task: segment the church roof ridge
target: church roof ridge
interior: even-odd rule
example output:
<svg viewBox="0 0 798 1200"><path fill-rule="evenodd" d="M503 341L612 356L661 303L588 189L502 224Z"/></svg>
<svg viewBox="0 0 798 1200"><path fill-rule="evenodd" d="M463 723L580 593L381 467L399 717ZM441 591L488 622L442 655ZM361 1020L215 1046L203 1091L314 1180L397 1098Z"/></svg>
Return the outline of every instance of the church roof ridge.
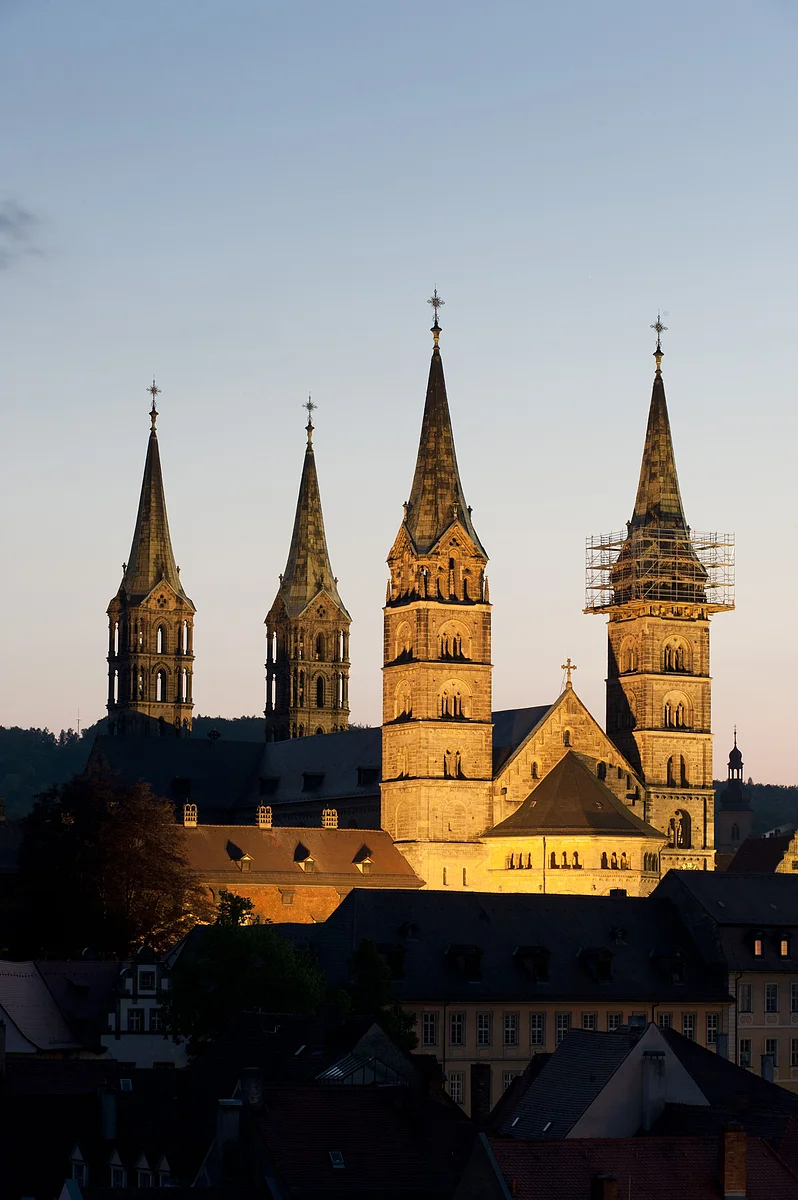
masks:
<svg viewBox="0 0 798 1200"><path fill-rule="evenodd" d="M129 601L140 600L147 596L159 582L166 581L180 598L191 604L182 586L172 546L168 522L162 471L156 427L158 413L155 407L155 396L159 390L153 381L152 387L147 389L154 396L150 413L151 427L134 534L129 558L124 570L122 584Z"/></svg>
<svg viewBox="0 0 798 1200"><path fill-rule="evenodd" d="M483 837L499 837L552 832L588 833L592 835L641 836L664 841L666 836L638 817L600 780L590 770L577 752L569 750L535 788L514 813L485 833Z"/></svg>
<svg viewBox="0 0 798 1200"><path fill-rule="evenodd" d="M290 617L299 615L321 590L326 590L332 600L348 618L348 614L338 592L336 579L333 574L328 551L312 437L314 427L309 417L307 428L307 439L291 541L285 569L280 579L279 593Z"/></svg>
<svg viewBox="0 0 798 1200"><path fill-rule="evenodd" d="M480 552L486 554L473 527L470 510L466 502L457 462L452 425L439 342L441 328L438 323L438 308L443 302L438 299L436 292L432 301L435 307L435 322L431 330L434 338L417 459L405 520L405 525L418 552L424 553L430 550L455 520L459 522Z"/></svg>

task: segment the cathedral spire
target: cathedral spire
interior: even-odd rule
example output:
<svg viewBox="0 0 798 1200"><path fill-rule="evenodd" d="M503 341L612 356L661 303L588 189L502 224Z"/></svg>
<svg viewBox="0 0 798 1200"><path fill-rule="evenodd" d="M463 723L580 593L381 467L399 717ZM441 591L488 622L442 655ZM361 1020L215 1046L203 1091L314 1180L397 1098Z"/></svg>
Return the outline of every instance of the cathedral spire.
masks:
<svg viewBox="0 0 798 1200"><path fill-rule="evenodd" d="M288 558L281 580L280 593L289 616L298 616L321 589L325 589L342 612L346 612L339 595L329 559L312 438L313 433L312 412L316 407L310 398L304 406L308 411L307 441L293 529Z"/></svg>
<svg viewBox="0 0 798 1200"><path fill-rule="evenodd" d="M438 310L445 303L438 297L437 288L429 302L434 307L433 348L417 460L405 521L405 525L418 552L425 553L431 549L454 520L458 520L478 548L483 550L473 527L470 508L466 504L458 467L439 343L441 328L438 321Z"/></svg>
<svg viewBox="0 0 798 1200"><path fill-rule="evenodd" d="M658 333L655 352L656 369L652 392L645 443L636 500L631 525L632 529L648 526L686 530L687 526L681 499L661 366L664 355L661 346L661 334L666 330L658 313L657 322L651 327Z"/></svg>
<svg viewBox="0 0 798 1200"><path fill-rule="evenodd" d="M181 584L170 537L156 426L158 414L155 400L160 391L154 382L146 389L152 396L150 415L151 427L135 529L131 549L122 584L130 604L144 598L161 579L166 580L180 597L187 599Z"/></svg>

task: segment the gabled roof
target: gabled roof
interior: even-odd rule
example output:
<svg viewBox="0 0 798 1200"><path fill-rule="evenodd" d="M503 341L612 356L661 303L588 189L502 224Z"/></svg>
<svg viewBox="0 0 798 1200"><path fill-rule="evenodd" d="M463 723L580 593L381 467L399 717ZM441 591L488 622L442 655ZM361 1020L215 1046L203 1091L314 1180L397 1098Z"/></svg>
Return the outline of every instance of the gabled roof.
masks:
<svg viewBox="0 0 798 1200"><path fill-rule="evenodd" d="M658 885L654 895L669 895L682 908L684 895L689 896L719 926L739 925L748 928L759 926L782 928L788 926L798 926L798 879L788 874L712 872L685 871L669 871Z"/></svg>
<svg viewBox="0 0 798 1200"><path fill-rule="evenodd" d="M307 428L308 438L304 459L291 542L286 566L280 582L279 595L289 617L297 617L320 592L326 591L331 601L348 618L348 614L339 595L329 558L312 439L313 427L310 421Z"/></svg>
<svg viewBox="0 0 798 1200"><path fill-rule="evenodd" d="M726 870L733 873L775 873L789 847L794 835L789 833L764 837L748 836L740 846Z"/></svg>
<svg viewBox="0 0 798 1200"><path fill-rule="evenodd" d="M493 771L495 775L541 723L556 705L552 704L524 708L503 710L492 713L493 729Z"/></svg>
<svg viewBox="0 0 798 1200"><path fill-rule="evenodd" d="M457 520L481 554L485 554L474 528L465 498L458 467L441 356L436 336L431 362L416 466L408 504L405 526L417 551L423 554L429 552L450 526Z"/></svg>
<svg viewBox="0 0 798 1200"><path fill-rule="evenodd" d="M161 580L165 580L182 600L191 605L181 583L172 547L168 523L163 481L155 422L158 415L154 408L151 415L152 425L148 446L134 536L128 561L120 589L126 593L128 603L140 603Z"/></svg>
<svg viewBox="0 0 798 1200"><path fill-rule="evenodd" d="M607 834L616 837L644 837L664 842L664 835L633 814L627 807L605 784L600 781L577 753L571 750L567 752L557 765L548 773L516 811L486 833L484 837L501 837L560 833Z"/></svg>
<svg viewBox="0 0 798 1200"><path fill-rule="evenodd" d="M0 961L0 1006L25 1039L42 1051L48 1051L65 1049L78 1050L81 1044L73 1036L66 1021L37 968L35 963Z"/></svg>

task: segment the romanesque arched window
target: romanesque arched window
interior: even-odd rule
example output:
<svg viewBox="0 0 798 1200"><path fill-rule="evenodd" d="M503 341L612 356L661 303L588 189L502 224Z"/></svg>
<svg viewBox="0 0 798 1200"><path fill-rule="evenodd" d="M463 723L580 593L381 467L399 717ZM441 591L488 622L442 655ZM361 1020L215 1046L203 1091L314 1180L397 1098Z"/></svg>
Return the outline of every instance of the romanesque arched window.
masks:
<svg viewBox="0 0 798 1200"><path fill-rule="evenodd" d="M325 639L323 633L319 633L316 637L315 646L315 656L317 661L324 661L325 657Z"/></svg>
<svg viewBox="0 0 798 1200"><path fill-rule="evenodd" d="M297 703L299 707L303 707L305 703L305 675L304 671L299 671L298 678L298 688Z"/></svg>
<svg viewBox="0 0 798 1200"><path fill-rule="evenodd" d="M166 652L166 631L163 625L159 624L156 631L156 653L161 654Z"/></svg>
<svg viewBox="0 0 798 1200"><path fill-rule="evenodd" d="M574 868L578 868L580 865L578 852L574 851L573 853L572 864Z"/></svg>
<svg viewBox="0 0 798 1200"><path fill-rule="evenodd" d="M161 669L156 672L156 694L155 698L157 702L165 702L167 698L167 679L165 670Z"/></svg>
<svg viewBox="0 0 798 1200"><path fill-rule="evenodd" d="M550 855L550 864L551 868L557 868L556 852L552 851Z"/></svg>
<svg viewBox="0 0 798 1200"><path fill-rule="evenodd" d="M670 845L674 848L690 849L692 844L691 835L691 819L689 813L683 810L677 810L670 819L668 829Z"/></svg>
<svg viewBox="0 0 798 1200"><path fill-rule="evenodd" d="M611 869L616 870L618 869L618 858L616 852L612 852L610 861L611 865Z"/></svg>
<svg viewBox="0 0 798 1200"><path fill-rule="evenodd" d="M603 781L606 780L607 772L607 765L605 762L599 761L596 767L596 772L598 779Z"/></svg>
<svg viewBox="0 0 798 1200"><path fill-rule="evenodd" d="M539 777L539 769L538 762L534 761L531 767L531 775L532 779L537 780Z"/></svg>
<svg viewBox="0 0 798 1200"><path fill-rule="evenodd" d="M601 857L601 869L609 869L608 864L608 857L606 852L602 852Z"/></svg>
<svg viewBox="0 0 798 1200"><path fill-rule="evenodd" d="M401 680L397 686L395 691L394 704L394 719L409 718L412 714L412 692L410 684L407 680Z"/></svg>
<svg viewBox="0 0 798 1200"><path fill-rule="evenodd" d="M731 841L740 841L740 831L738 823L734 823L731 828Z"/></svg>
<svg viewBox="0 0 798 1200"><path fill-rule="evenodd" d="M318 675L316 682L316 706L319 708L323 708L325 703L325 681L322 675Z"/></svg>

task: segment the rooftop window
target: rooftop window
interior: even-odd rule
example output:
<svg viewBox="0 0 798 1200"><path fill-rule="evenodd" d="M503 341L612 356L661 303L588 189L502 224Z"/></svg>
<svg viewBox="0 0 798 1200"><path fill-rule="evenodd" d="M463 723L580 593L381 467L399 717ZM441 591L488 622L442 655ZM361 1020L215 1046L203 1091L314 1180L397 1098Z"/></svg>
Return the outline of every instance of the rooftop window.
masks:
<svg viewBox="0 0 798 1200"><path fill-rule="evenodd" d="M325 777L325 772L303 772L303 792L310 792L317 791L322 787Z"/></svg>
<svg viewBox="0 0 798 1200"><path fill-rule="evenodd" d="M357 769L357 787L367 787L375 785L378 781L379 777L379 770L375 767L365 767L359 766Z"/></svg>
<svg viewBox="0 0 798 1200"><path fill-rule="evenodd" d="M513 955L516 966L523 970L527 976L536 982L546 982L549 977L549 965L550 953L548 949L541 946L520 945L515 948Z"/></svg>
<svg viewBox="0 0 798 1200"><path fill-rule="evenodd" d="M274 795L278 789L280 777L261 777L259 780L259 795L264 796Z"/></svg>

